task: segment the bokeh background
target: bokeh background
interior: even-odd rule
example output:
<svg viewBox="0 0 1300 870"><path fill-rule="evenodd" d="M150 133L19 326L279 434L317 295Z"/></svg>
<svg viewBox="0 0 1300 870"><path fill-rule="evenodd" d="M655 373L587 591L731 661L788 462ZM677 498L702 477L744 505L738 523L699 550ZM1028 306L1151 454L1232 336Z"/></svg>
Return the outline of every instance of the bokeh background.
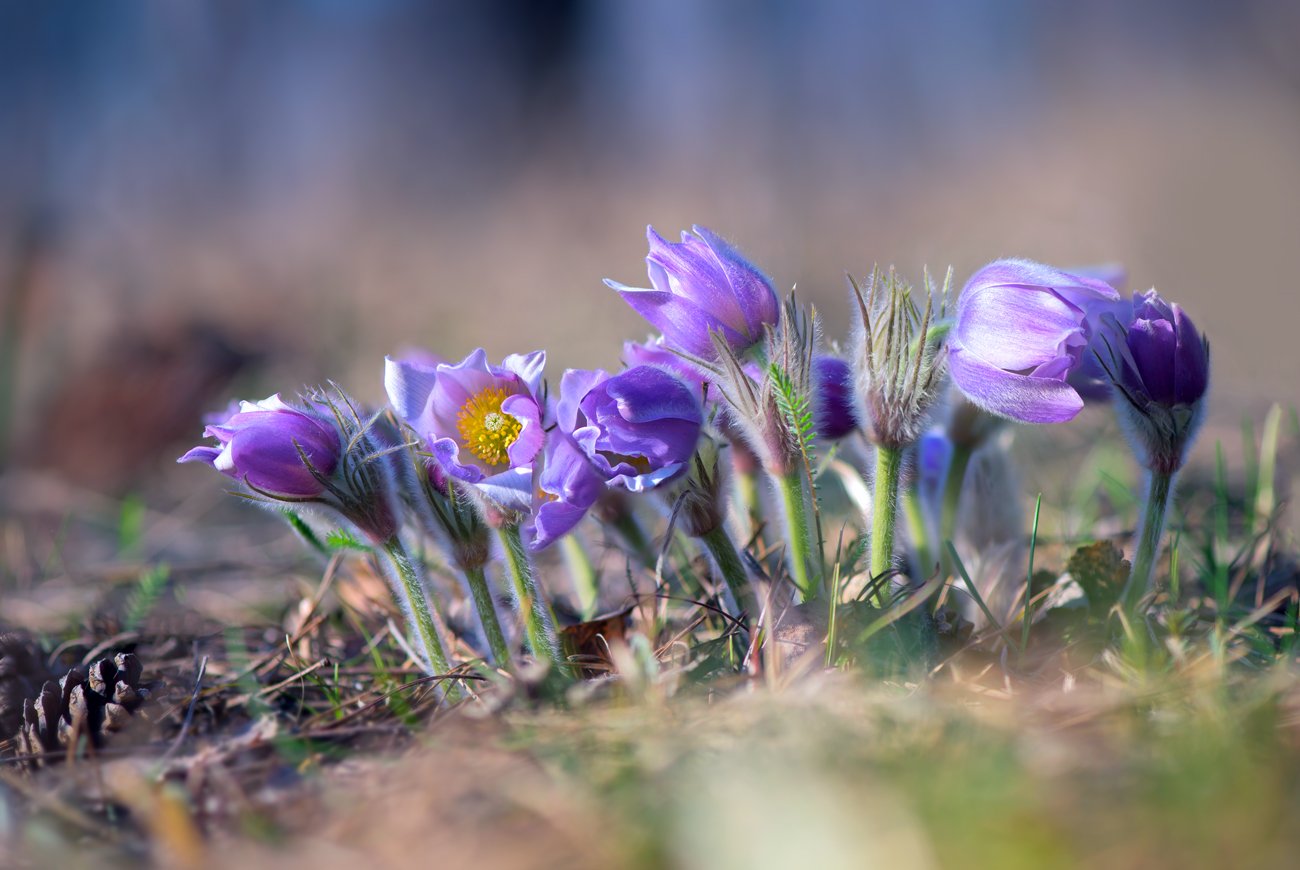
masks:
<svg viewBox="0 0 1300 870"><path fill-rule="evenodd" d="M693 2L326 0L0 3L0 403L0 463L56 471L86 486L121 491L162 469L201 431L197 415L237 394L263 394L331 376L368 401L381 399L382 354L413 345L456 357L481 344L496 355L546 346L553 368L616 364L621 342L647 329L600 281L642 282L645 224L669 234L701 222L731 238L784 288L795 286L823 312L829 337L848 333L844 272L890 262L910 273L953 265L959 285L983 261L1014 254L1066 265L1118 261L1128 266L1132 288L1155 286L1187 307L1213 340L1217 381L1212 415L1231 424L1272 400L1295 401L1300 364L1295 256L1300 238L1300 4L1251 0L904 2Z"/></svg>

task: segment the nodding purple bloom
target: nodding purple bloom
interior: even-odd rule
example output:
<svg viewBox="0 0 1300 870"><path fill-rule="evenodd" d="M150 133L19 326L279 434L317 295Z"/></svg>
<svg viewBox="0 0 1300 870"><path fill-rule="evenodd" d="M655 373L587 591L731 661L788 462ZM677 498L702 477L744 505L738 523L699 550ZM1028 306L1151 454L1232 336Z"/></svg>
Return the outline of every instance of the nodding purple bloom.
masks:
<svg viewBox="0 0 1300 870"><path fill-rule="evenodd" d="M1143 462L1153 469L1170 473L1181 467L1186 449L1200 424L1203 401L1209 387L1209 352L1208 343L1179 305L1167 303L1152 289L1133 299L1133 316L1126 325L1113 316L1106 317L1110 369L1117 395L1126 400L1118 406L1134 436Z"/></svg>
<svg viewBox="0 0 1300 870"><path fill-rule="evenodd" d="M1121 297L1117 300L1097 299L1084 301L1085 315L1092 331L1092 337L1077 367L1068 377L1068 382L1085 401L1091 403L1108 403L1112 396L1111 384L1102 361L1106 352L1104 338L1106 331L1103 327L1103 317L1109 313L1121 322L1127 323L1132 318L1132 303L1130 298ZM1081 277L1099 280L1120 291L1129 284L1126 270L1117 263L1073 269L1072 273Z"/></svg>
<svg viewBox="0 0 1300 870"><path fill-rule="evenodd" d="M738 356L763 339L766 325L774 325L779 317L779 304L771 281L724 241L706 228L693 226L695 237L683 231L681 243L668 243L651 227L646 228L650 248L646 258L652 290L630 287L607 279L605 283L618 292L638 313L662 332L667 344L709 361L717 356L710 333L719 332Z"/></svg>
<svg viewBox="0 0 1300 870"><path fill-rule="evenodd" d="M533 461L542 449L544 438L539 397L545 352L507 356L500 367L488 363L485 351L478 348L459 364L432 364L411 358L386 361L385 384L390 403L399 416L427 441L434 458L450 478L474 485L487 498L506 509L523 510L530 504Z"/></svg>
<svg viewBox="0 0 1300 870"><path fill-rule="evenodd" d="M270 495L291 499L316 498L326 490L323 480L332 476L341 458L342 443L333 421L309 411L293 407L283 402L277 394L259 402L240 402L237 411L227 412L224 420L213 420L204 430L204 435L218 440L220 447L198 446L180 457L179 462L205 462L224 474Z"/></svg>
<svg viewBox="0 0 1300 870"><path fill-rule="evenodd" d="M540 549L567 533L594 503L604 488L611 486L641 493L680 475L695 452L704 419L700 403L691 387L663 368L642 365L612 376L603 371L569 370L563 376L556 410L557 426L548 443L543 471L539 477L541 497L534 519L533 548Z"/></svg>
<svg viewBox="0 0 1300 870"><path fill-rule="evenodd" d="M813 395L814 423L818 437L832 441L842 439L857 429L858 425L851 389L852 369L846 361L833 356L824 355L813 358Z"/></svg>
<svg viewBox="0 0 1300 870"><path fill-rule="evenodd" d="M1030 260L998 260L977 271L966 284L957 307L956 322L948 339L949 365L954 382L973 403L994 414L1029 423L1064 422L1074 418L1084 405L1079 393L1069 382L1069 376L1079 368L1093 333L1087 314L1090 306L1119 300L1119 294L1105 281L1074 275Z"/></svg>

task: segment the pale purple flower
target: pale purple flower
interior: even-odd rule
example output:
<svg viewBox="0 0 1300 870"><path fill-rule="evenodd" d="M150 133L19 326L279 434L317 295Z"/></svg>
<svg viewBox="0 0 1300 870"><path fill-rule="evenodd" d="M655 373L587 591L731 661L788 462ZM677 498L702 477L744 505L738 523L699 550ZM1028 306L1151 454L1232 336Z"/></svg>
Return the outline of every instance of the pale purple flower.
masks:
<svg viewBox="0 0 1300 870"><path fill-rule="evenodd" d="M652 289L634 288L607 279L605 283L618 292L639 314L661 331L669 345L709 361L717 357L711 334L717 331L736 354L742 354L764 338L765 327L777 323L780 307L771 281L718 236L706 228L694 226L695 237L683 231L681 243L668 243L651 227L646 228L650 248L646 260Z"/></svg>
<svg viewBox="0 0 1300 870"><path fill-rule="evenodd" d="M450 478L472 485L493 502L508 509L526 509L530 503L533 463L543 447L544 436L540 395L545 352L508 356L499 367L488 363L485 351L478 348L459 364L432 364L412 359L386 359L385 385L392 408L427 444L435 460Z"/></svg>
<svg viewBox="0 0 1300 870"><path fill-rule="evenodd" d="M1102 280L1083 277L1027 260L998 260L980 269L969 280L958 303L955 324L948 338L949 366L954 382L972 402L992 413L1028 423L1064 422L1074 418L1083 406L1083 399L1067 379L1079 367L1094 331L1087 318L1087 309L1100 301L1119 301L1118 293Z"/></svg>
<svg viewBox="0 0 1300 870"><path fill-rule="evenodd" d="M318 412L294 407L283 402L277 394L259 402L240 402L237 410L228 409L224 419L210 418L203 435L216 439L219 446L197 446L179 458L179 462L204 462L226 475L273 496L282 496L290 499L313 498L326 491L325 483L339 464L342 444L334 423Z"/></svg>

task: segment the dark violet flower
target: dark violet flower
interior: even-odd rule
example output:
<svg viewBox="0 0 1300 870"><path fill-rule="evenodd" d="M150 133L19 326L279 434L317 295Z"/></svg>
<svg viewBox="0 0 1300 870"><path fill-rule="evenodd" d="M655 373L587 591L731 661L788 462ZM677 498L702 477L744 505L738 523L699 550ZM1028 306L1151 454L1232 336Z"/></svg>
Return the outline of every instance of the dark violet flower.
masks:
<svg viewBox="0 0 1300 870"><path fill-rule="evenodd" d="M821 355L813 359L813 396L814 422L818 437L832 441L842 439L857 429L858 423L851 391L852 369L846 361L829 355Z"/></svg>
<svg viewBox="0 0 1300 870"><path fill-rule="evenodd" d="M1099 302L1117 302L1118 293L1102 280L1074 275L1030 260L998 260L977 271L967 283L958 302L955 325L948 339L949 365L954 382L972 402L995 414L1030 423L1065 422L1075 417L1083 405L1083 399L1067 379L1079 367L1093 333L1086 313Z"/></svg>
<svg viewBox="0 0 1300 870"><path fill-rule="evenodd" d="M204 435L218 440L219 447L197 446L181 457L178 462L205 462L224 474L268 494L292 499L317 497L326 490L325 480L332 476L339 462L342 444L333 421L317 413L293 407L283 402L277 394L259 402L240 402L237 410L218 421L214 419L204 430Z"/></svg>
<svg viewBox="0 0 1300 870"><path fill-rule="evenodd" d="M625 341L623 350L622 361L629 368L643 365L659 367L672 373L689 386L701 401L705 400L708 375L665 346L664 340L662 336L642 342ZM707 397L711 401L717 401L716 389Z"/></svg>
<svg viewBox="0 0 1300 870"><path fill-rule="evenodd" d="M694 454L704 420L700 404L691 387L665 369L652 366L636 366L612 377L603 371L569 370L563 375L556 411L557 427L548 440L544 468L538 479L540 497L534 521L533 548L542 548L571 530L608 486L639 492L651 489L681 474Z"/></svg>
<svg viewBox="0 0 1300 870"><path fill-rule="evenodd" d="M494 503L512 510L527 510L531 497L532 466L544 443L539 396L545 352L507 356L501 366L490 365L483 349L477 349L459 364L431 364L412 358L386 360L385 385L393 409L428 445L433 457L450 478L471 484Z"/></svg>
<svg viewBox="0 0 1300 870"><path fill-rule="evenodd" d="M1209 346L1181 307L1167 303L1152 289L1134 298L1132 319L1125 325L1113 316L1107 317L1108 365L1117 395L1124 400L1116 405L1132 434L1141 459L1151 469L1171 474L1181 467L1185 453L1201 422L1203 402L1209 386Z"/></svg>
<svg viewBox="0 0 1300 870"><path fill-rule="evenodd" d="M738 356L763 339L765 326L777 323L780 306L771 282L727 243L706 228L694 226L695 237L683 231L681 243L669 243L648 226L649 252L646 259L652 289L633 288L607 279L606 284L617 291L639 314L662 332L668 345L710 361L717 356L710 333L719 332Z"/></svg>
<svg viewBox="0 0 1300 870"><path fill-rule="evenodd" d="M1127 323L1132 317L1132 303L1130 298L1122 297L1116 300L1097 298L1083 301L1085 316L1090 327L1092 334L1088 347L1083 353L1078 366L1067 378L1068 382L1085 401L1091 403L1108 403L1112 396L1111 384L1101 360L1105 352L1103 319L1106 314L1114 315L1120 322ZM1128 283L1127 272L1123 267L1115 264L1071 269L1072 274L1082 277L1101 281L1121 292Z"/></svg>

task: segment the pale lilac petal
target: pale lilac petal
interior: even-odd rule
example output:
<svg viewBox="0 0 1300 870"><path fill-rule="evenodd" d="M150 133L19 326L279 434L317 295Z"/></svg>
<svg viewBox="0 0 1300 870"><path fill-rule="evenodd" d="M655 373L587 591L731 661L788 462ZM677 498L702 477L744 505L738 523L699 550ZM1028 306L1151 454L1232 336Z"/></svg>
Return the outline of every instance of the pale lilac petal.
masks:
<svg viewBox="0 0 1300 870"><path fill-rule="evenodd" d="M1044 423L1065 422L1074 418L1083 407L1082 399L1068 384L1060 380L1040 378L1008 372L990 364L957 344L950 344L948 364L953 377L969 400L991 413L1028 423Z"/></svg>
<svg viewBox="0 0 1300 870"><path fill-rule="evenodd" d="M1073 336L1082 336L1083 311L1049 290L1005 285L979 286L960 298L954 332L963 347L998 368L1014 371L1029 370L1060 355L1062 344Z"/></svg>
<svg viewBox="0 0 1300 870"><path fill-rule="evenodd" d="M418 429L418 423L423 420L437 380L437 364L429 365L419 361L396 359L386 356L385 365L384 384L389 403L399 418Z"/></svg>
<svg viewBox="0 0 1300 870"><path fill-rule="evenodd" d="M540 416L540 409L536 401L530 395L514 395L506 399L501 406L502 412L511 416L523 424L519 433L506 450L512 467L528 467L543 447L545 435Z"/></svg>

